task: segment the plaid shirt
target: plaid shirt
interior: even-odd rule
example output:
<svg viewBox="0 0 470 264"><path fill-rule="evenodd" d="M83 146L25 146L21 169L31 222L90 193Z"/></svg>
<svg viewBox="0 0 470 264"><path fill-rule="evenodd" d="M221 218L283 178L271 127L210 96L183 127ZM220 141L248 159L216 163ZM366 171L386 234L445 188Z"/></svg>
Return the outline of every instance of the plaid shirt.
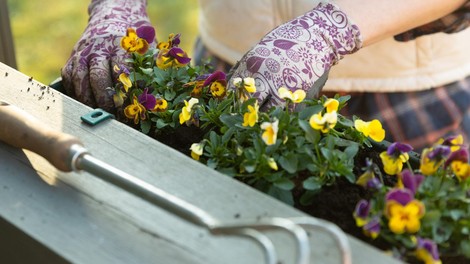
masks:
<svg viewBox="0 0 470 264"><path fill-rule="evenodd" d="M350 117L354 115L366 121L376 119L380 120L387 134L385 139L390 142L396 142L407 143L413 146L415 151L419 152L424 148L430 146L440 138L450 135L462 134L466 143L470 141L470 76L465 79L446 85L423 91L394 93L344 93L352 96L347 106L342 109L342 114ZM401 34L394 37L400 41L408 41L423 35L440 32L453 33L463 30L470 25L470 0L466 4L452 14L428 24ZM211 58L211 62L215 69L227 72L231 69L231 65L216 57L207 50L199 38L195 46L195 60L198 64L205 58ZM336 92L330 92L323 94L332 98Z"/></svg>
<svg viewBox="0 0 470 264"><path fill-rule="evenodd" d="M420 36L440 32L451 33L455 33L460 31L466 28L470 25L470 1L467 1L461 8L446 16L440 19L419 27L395 36L395 39L399 41L407 41L412 40Z"/></svg>

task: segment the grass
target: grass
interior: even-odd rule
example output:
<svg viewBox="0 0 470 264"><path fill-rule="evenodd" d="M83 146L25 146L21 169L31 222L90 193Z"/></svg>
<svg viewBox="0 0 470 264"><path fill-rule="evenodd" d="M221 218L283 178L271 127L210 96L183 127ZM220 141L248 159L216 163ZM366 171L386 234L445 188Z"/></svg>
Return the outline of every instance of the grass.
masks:
<svg viewBox="0 0 470 264"><path fill-rule="evenodd" d="M80 37L87 24L88 17L87 8L90 1L80 0L69 0L65 1L49 0L34 1L22 0L8 0L18 70L46 84L60 76L60 71L69 57L74 45ZM157 32L157 39L166 40L169 33L181 33L182 37L181 47L192 54L192 47L197 34L197 28L198 2L185 0L148 0L148 11L151 21Z"/></svg>

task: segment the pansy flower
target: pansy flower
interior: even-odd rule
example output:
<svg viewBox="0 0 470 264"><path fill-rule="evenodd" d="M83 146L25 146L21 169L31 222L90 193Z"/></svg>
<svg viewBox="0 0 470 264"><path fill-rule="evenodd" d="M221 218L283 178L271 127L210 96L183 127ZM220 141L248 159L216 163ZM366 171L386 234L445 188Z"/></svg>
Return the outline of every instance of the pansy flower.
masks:
<svg viewBox="0 0 470 264"><path fill-rule="evenodd" d="M226 88L227 84L226 79L226 75L224 72L220 71L216 71L212 74L204 81L203 86L209 86L209 89L213 97L221 99L221 98L225 97L226 93Z"/></svg>
<svg viewBox="0 0 470 264"><path fill-rule="evenodd" d="M460 161L456 161L452 162L450 167L459 181L464 181L470 178L470 164Z"/></svg>
<svg viewBox="0 0 470 264"><path fill-rule="evenodd" d="M273 121L275 122L263 122L260 127L265 131L262 134L262 138L264 142L268 145L272 145L276 143L278 130L278 125L279 121L277 120Z"/></svg>
<svg viewBox="0 0 470 264"><path fill-rule="evenodd" d="M143 106L148 110L153 110L155 107L156 103L156 99L154 95L148 93L148 88L145 88L142 94L139 95L138 98L139 103Z"/></svg>
<svg viewBox="0 0 470 264"><path fill-rule="evenodd" d="M200 101L196 98L192 98L188 101L184 100L185 105L182 109L182 111L179 115L179 119L181 125L182 124L192 119L193 111L194 106Z"/></svg>
<svg viewBox="0 0 470 264"><path fill-rule="evenodd" d="M409 190L414 194L415 194L417 190L423 181L424 180L424 176L420 174L415 174L411 171L407 169L405 169L400 173L398 175L399 181L397 186L405 188Z"/></svg>
<svg viewBox="0 0 470 264"><path fill-rule="evenodd" d="M120 44L122 48L129 52L136 52L140 54L145 54L149 47L149 43L153 42L155 38L155 31L153 27L149 26L143 26L136 29L135 31L133 28L128 28L125 36L121 38Z"/></svg>
<svg viewBox="0 0 470 264"><path fill-rule="evenodd" d="M120 68L118 65L114 65L113 69L118 75L118 79L122 84L126 93L127 93L129 88L132 87L132 83L130 77L129 79L130 73L126 66L123 65L122 64Z"/></svg>
<svg viewBox="0 0 470 264"><path fill-rule="evenodd" d="M196 160L199 160L201 155L203 154L204 143L193 143L190 148L191 152L191 157Z"/></svg>
<svg viewBox="0 0 470 264"><path fill-rule="evenodd" d="M375 119L369 122L365 122L365 121L358 119L354 121L354 125L357 131L361 132L364 136L369 137L373 140L377 142L380 142L384 140L385 136L385 131L382 127L382 125L379 120Z"/></svg>
<svg viewBox="0 0 470 264"><path fill-rule="evenodd" d="M326 109L326 112L329 113L333 112L337 112L339 107L339 101L333 98L330 98L326 100L323 105Z"/></svg>
<svg viewBox="0 0 470 264"><path fill-rule="evenodd" d="M357 178L356 184L357 184L367 189L379 189L381 188L383 184L381 182L375 175L376 166L370 159L366 159L366 167L364 173Z"/></svg>
<svg viewBox="0 0 470 264"><path fill-rule="evenodd" d="M463 136L461 135L453 135L445 138L440 139L437 143L437 145L442 145L451 147L450 148L451 152L453 152L459 149L463 146L464 141L463 140Z"/></svg>
<svg viewBox="0 0 470 264"><path fill-rule="evenodd" d="M370 204L367 200L361 199L356 205L355 209L353 213L353 216L356 222L357 227L361 227L367 224L369 216L370 210Z"/></svg>
<svg viewBox="0 0 470 264"><path fill-rule="evenodd" d="M165 112L168 107L168 102L164 99L159 97L155 99L157 100L156 101L155 106L152 111L155 112Z"/></svg>
<svg viewBox="0 0 470 264"><path fill-rule="evenodd" d="M130 119L134 119L134 124L138 124L140 119L141 120L145 120L146 116L146 109L143 105L139 103L138 99L135 95L133 98L133 103L129 105L124 109L124 113L126 117Z"/></svg>
<svg viewBox="0 0 470 264"><path fill-rule="evenodd" d="M248 105L248 112L244 113L243 120L243 124L241 124L245 127L249 126L252 127L255 125L258 120L258 116L259 106L257 101L256 100L254 106L250 105Z"/></svg>
<svg viewBox="0 0 470 264"><path fill-rule="evenodd" d="M180 34L176 34L172 33L170 35L169 33L168 41L166 42L160 42L157 44L157 48L160 50L164 49L168 49L167 50L173 47L178 47L178 46L180 43Z"/></svg>
<svg viewBox="0 0 470 264"><path fill-rule="evenodd" d="M310 120L309 118L309 123L312 128L316 130L320 130L322 133L326 133L330 131L329 130L334 128L337 122L337 113L338 112L334 111L329 113L325 113L323 116L321 112L320 112L311 116Z"/></svg>
<svg viewBox="0 0 470 264"><path fill-rule="evenodd" d="M158 52L156 63L158 68L162 69L166 69L170 67L181 67L188 64L191 60L188 56L186 52L182 49L178 47L173 47L168 50L169 49L163 49Z"/></svg>
<svg viewBox="0 0 470 264"><path fill-rule="evenodd" d="M437 145L431 148L427 148L423 149L420 162L420 171L425 175L430 175L436 172L438 169L444 162L446 158L450 153L450 147L448 146L441 145Z"/></svg>
<svg viewBox="0 0 470 264"><path fill-rule="evenodd" d="M409 158L409 152L413 149L410 145L396 142L390 145L387 149L387 151L380 153L380 157L384 166L384 170L387 174L391 175L395 175L401 171L403 167L403 163L407 162Z"/></svg>
<svg viewBox="0 0 470 264"><path fill-rule="evenodd" d="M305 91L301 89L299 89L293 92L284 87L282 87L278 89L278 91L279 97L283 99L288 100L294 103L299 103L303 101L305 99L306 95Z"/></svg>
<svg viewBox="0 0 470 264"><path fill-rule="evenodd" d="M380 218L378 216L374 216L362 227L363 233L367 236L372 238L373 239L377 238L381 230L380 222Z"/></svg>
<svg viewBox="0 0 470 264"><path fill-rule="evenodd" d="M190 92L191 97L199 97L203 94L202 93L204 86L204 84L206 80L212 74L202 74L204 75L197 76L194 81L193 81L183 84L183 87L188 87L192 88L191 94Z"/></svg>
<svg viewBox="0 0 470 264"><path fill-rule="evenodd" d="M423 203L415 199L413 194L410 190L406 189L399 188L395 188L386 193L386 203L385 216L389 219L388 226L391 231L396 234L409 233L416 233L420 229L421 225L420 219L424 216L425 208Z"/></svg>
<svg viewBox="0 0 470 264"><path fill-rule="evenodd" d="M237 96L240 101L243 102L250 98L250 94L252 94L256 92L256 87L254 78L250 77L243 78L236 77L238 78L233 78L233 83L234 85L237 89Z"/></svg>
<svg viewBox="0 0 470 264"><path fill-rule="evenodd" d="M417 258L417 259L421 260L426 264L440 264L442 263L440 259L437 244L432 240L418 237L417 240L417 244L415 253Z"/></svg>

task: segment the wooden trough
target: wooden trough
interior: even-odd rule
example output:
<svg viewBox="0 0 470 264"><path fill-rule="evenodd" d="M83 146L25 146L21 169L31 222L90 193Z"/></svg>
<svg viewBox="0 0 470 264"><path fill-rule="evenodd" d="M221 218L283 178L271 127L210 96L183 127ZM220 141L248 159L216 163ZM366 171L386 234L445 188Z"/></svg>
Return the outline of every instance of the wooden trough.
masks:
<svg viewBox="0 0 470 264"><path fill-rule="evenodd" d="M254 241L238 236L215 236L206 229L193 224L88 173L66 173L59 171L43 158L29 151L15 148L0 142L0 263L182 263L218 264L223 263L265 263L263 252ZM270 217L298 217L307 215L235 180L216 172L155 140L114 120L107 120L95 126L89 126L81 121L80 117L89 113L92 109L5 65L0 63L0 100L16 106L31 114L43 123L45 127L65 132L79 138L94 156L201 209L218 220L229 222L255 220ZM340 253L331 236L325 232L309 230L312 263L341 263ZM352 263L399 263L398 261L353 237L347 236L352 250ZM296 250L290 237L276 231L268 234L275 246L281 263L295 263Z"/></svg>

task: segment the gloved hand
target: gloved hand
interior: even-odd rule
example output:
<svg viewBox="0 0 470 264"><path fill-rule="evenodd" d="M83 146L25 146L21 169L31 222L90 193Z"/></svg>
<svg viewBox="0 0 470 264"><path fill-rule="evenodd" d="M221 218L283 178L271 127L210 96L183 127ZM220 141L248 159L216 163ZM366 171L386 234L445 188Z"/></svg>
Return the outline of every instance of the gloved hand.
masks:
<svg viewBox="0 0 470 264"><path fill-rule="evenodd" d="M93 0L88 8L89 18L88 25L78 42L73 49L72 54L63 68L61 73L63 81L64 87L68 95L92 107L100 107L107 111L114 112L114 104L112 96L112 89L106 89L112 87L118 78L113 70L114 65L121 65L126 57L126 51L120 47L120 41L122 37L126 35L127 28L137 28L144 25L151 26L146 10L147 0Z"/></svg>
<svg viewBox="0 0 470 264"><path fill-rule="evenodd" d="M320 92L310 89L316 81L345 55L357 51L362 45L359 29L349 19L336 5L329 3L320 3L317 7L307 13L277 27L263 37L261 41L248 52L244 56L234 68L229 85L233 88L232 78L239 78L251 77L255 79L257 92L253 95L262 102L268 95L272 96L263 107L263 111L272 106L280 104L284 100L279 97L277 90L281 87L285 87L291 90L302 89L306 91L308 96L313 96Z"/></svg>

